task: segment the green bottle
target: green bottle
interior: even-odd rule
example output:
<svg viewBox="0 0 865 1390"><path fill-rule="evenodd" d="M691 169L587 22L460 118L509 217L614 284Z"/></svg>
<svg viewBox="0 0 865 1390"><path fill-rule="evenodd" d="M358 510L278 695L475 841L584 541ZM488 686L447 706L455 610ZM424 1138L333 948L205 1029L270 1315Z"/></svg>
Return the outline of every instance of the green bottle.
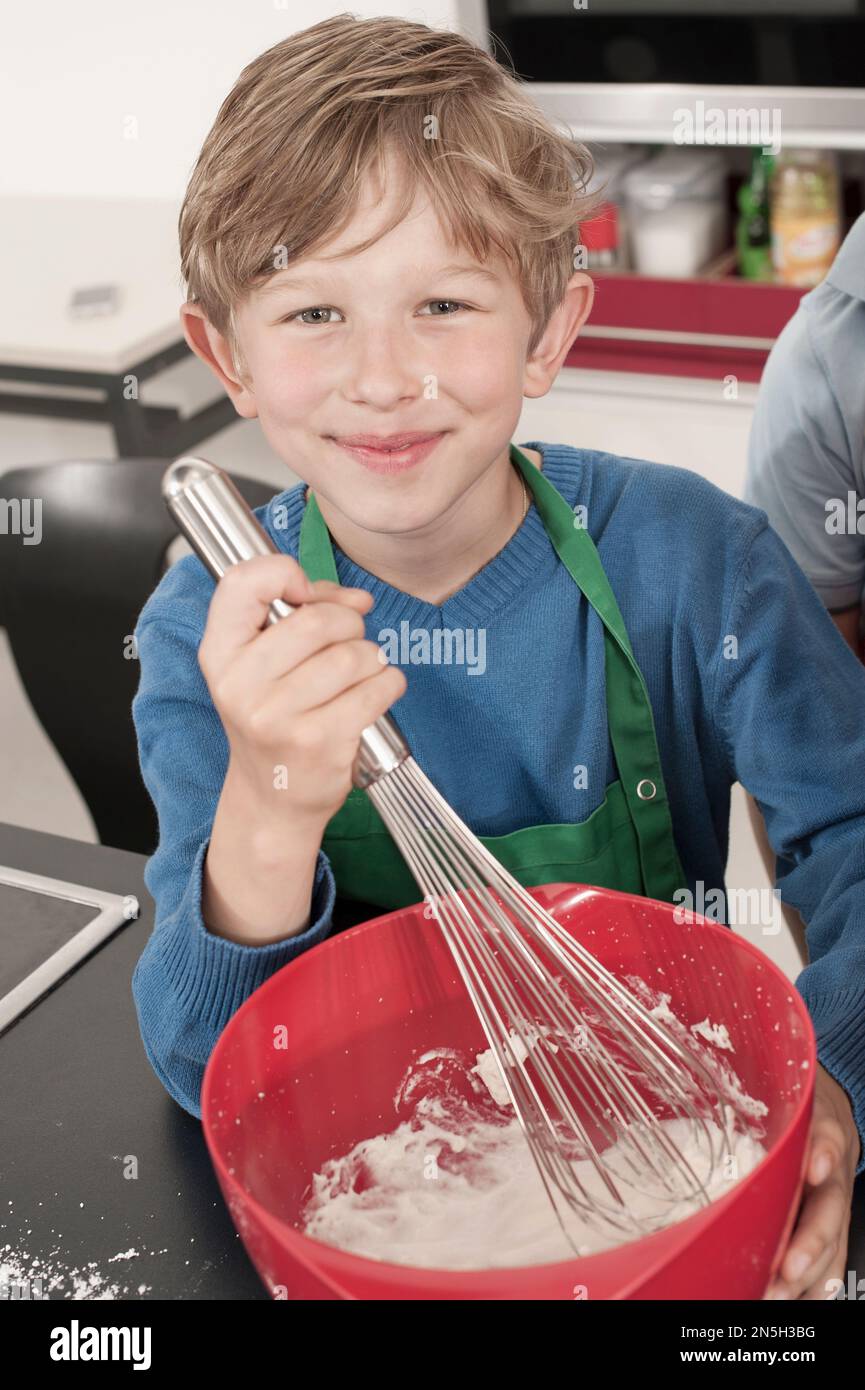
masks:
<svg viewBox="0 0 865 1390"><path fill-rule="evenodd" d="M740 213L736 230L736 242L739 273L745 279L756 281L771 281L773 277L771 242L769 182L774 166L774 157L755 147L752 151L750 178L739 187L737 198Z"/></svg>

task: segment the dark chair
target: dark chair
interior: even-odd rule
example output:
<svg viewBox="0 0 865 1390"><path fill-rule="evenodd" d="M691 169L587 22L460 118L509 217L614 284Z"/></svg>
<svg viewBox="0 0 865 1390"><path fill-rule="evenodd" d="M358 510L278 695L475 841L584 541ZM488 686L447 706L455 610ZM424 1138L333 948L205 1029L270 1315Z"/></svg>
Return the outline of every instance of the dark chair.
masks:
<svg viewBox="0 0 865 1390"><path fill-rule="evenodd" d="M161 458L124 458L94 461L71 461L23 467L0 476L1 499L42 499L42 536L40 544L24 544L23 536L0 536L0 624L7 629L12 654L33 709L81 792L104 844L148 854L155 850L158 834L156 815L140 774L131 705L138 683L138 662L124 657L141 607L164 573L166 552L178 532L161 498L160 481L168 460ZM251 507L263 506L275 493L274 487L235 475L236 484Z"/></svg>

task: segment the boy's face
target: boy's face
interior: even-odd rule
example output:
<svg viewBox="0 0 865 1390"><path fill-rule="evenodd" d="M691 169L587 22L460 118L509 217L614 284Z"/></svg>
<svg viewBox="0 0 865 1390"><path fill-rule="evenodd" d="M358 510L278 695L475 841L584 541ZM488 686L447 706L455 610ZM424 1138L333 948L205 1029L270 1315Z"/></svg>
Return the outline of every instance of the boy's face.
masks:
<svg viewBox="0 0 865 1390"><path fill-rule="evenodd" d="M419 191L405 219L365 251L342 259L323 259L368 237L384 223L397 192L383 196L370 180L351 224L316 256L292 263L247 297L236 314L239 343L245 362L245 383L238 380L225 341L207 325L208 338L222 378L241 416L258 417L272 449L317 493L354 524L371 531L395 534L423 530L459 502L491 465L505 456L519 418L523 396L541 396L548 390L591 303L591 283L586 275L575 274L562 309L556 312L532 360L526 358L532 326L513 273L502 259L479 265L466 250L454 249L428 200ZM419 462L385 473L336 441L359 434L386 436L405 432L441 436ZM393 190L398 171L390 166L386 187Z"/></svg>

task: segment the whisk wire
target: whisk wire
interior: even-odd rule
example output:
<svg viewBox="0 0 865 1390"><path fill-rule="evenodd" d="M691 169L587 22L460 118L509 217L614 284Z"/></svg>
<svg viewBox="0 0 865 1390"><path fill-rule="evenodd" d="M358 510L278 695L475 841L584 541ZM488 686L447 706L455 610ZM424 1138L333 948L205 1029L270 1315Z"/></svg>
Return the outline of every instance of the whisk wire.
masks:
<svg viewBox="0 0 865 1390"><path fill-rule="evenodd" d="M637 1189L651 1177L653 1197L677 1202L688 1196L708 1203L705 1185L628 1074L624 1059L612 1053L592 1023L611 1035L626 1058L638 1054L637 1076L648 1089L702 1130L712 1165L717 1161L706 1111L712 1110L723 1139L729 1144L728 1122L715 1079L694 1050L685 1047L589 952L555 921L469 830L410 757L367 790L427 898L473 1004L549 1198L569 1241L557 1198L581 1216L636 1235L646 1228L647 1218L632 1216L604 1149L598 1147L579 1111L591 1116L593 1127L607 1145L617 1145L617 1159ZM586 1188L573 1165L587 1157L608 1195L608 1202ZM547 1101L540 1095L527 1061L546 1090Z"/></svg>

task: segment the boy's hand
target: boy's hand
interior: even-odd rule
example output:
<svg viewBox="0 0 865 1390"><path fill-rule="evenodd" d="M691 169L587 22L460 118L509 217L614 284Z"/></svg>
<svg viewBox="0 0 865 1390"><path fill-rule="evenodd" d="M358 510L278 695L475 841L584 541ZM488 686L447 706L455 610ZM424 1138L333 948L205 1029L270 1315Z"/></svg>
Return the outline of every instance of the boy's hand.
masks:
<svg viewBox="0 0 865 1390"><path fill-rule="evenodd" d="M310 582L295 559L286 555L257 556L232 567L216 585L199 651L199 663L229 741L231 756L230 776L250 789L254 804L295 822L323 828L351 790L351 771L363 729L376 720L406 691L406 678L399 669L388 664L378 644L366 639L362 614L368 612L373 598L366 590L343 587L329 581ZM266 627L268 605L275 597L300 607L286 619Z"/></svg>
<svg viewBox="0 0 865 1390"><path fill-rule="evenodd" d="M832 1295L827 1282L836 1278L844 1282L853 1184L860 1156L861 1145L847 1093L822 1066L818 1063L805 1186L797 1222L774 1282L763 1299L825 1300Z"/></svg>

